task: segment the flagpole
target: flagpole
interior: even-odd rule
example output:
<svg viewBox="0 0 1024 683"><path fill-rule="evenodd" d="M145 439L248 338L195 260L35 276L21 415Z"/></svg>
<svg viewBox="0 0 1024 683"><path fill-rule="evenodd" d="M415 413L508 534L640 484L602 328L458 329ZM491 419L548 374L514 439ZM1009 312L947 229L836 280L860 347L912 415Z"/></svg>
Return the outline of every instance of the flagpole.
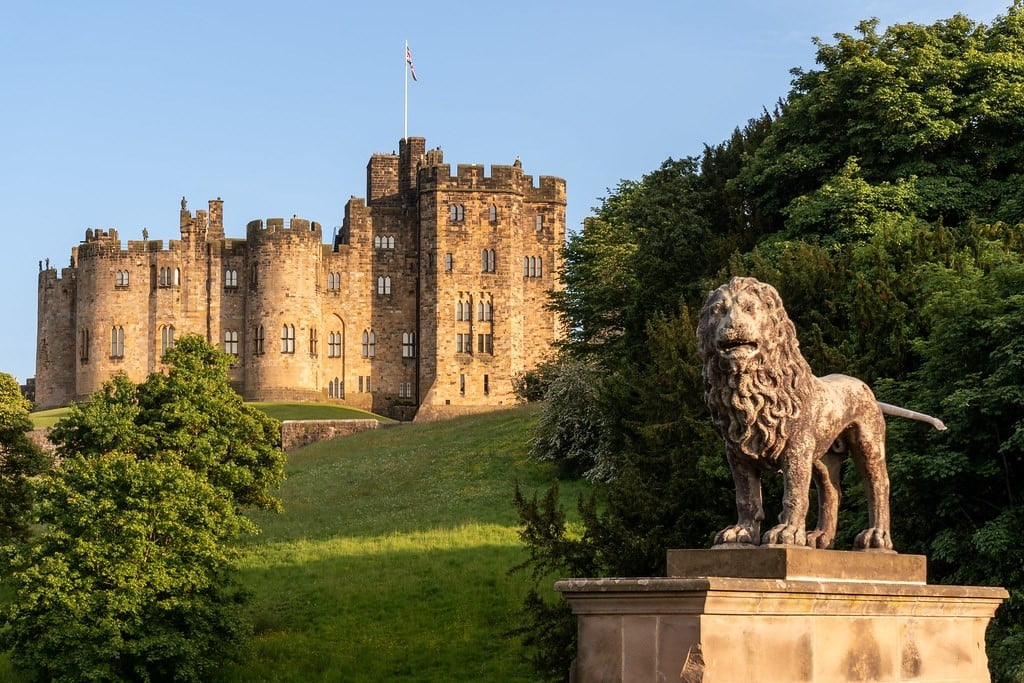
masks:
<svg viewBox="0 0 1024 683"><path fill-rule="evenodd" d="M403 141L407 140L408 126L408 75L409 71L408 60L409 49L408 42L406 39L405 44L405 50L403 54L404 89L404 122Z"/></svg>

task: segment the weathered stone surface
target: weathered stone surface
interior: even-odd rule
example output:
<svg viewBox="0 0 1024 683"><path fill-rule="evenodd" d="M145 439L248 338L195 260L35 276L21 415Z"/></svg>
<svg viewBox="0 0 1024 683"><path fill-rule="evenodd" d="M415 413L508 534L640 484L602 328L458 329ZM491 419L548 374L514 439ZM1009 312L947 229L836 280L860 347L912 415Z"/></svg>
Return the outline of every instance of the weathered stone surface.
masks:
<svg viewBox="0 0 1024 683"><path fill-rule="evenodd" d="M914 681L918 683L989 680L983 637L988 621L1007 594L1004 589L898 583L825 580L792 580L709 577L705 578L573 579L556 583L578 617L580 642L575 674L578 683L605 682L683 681L706 683L754 681Z"/></svg>
<svg viewBox="0 0 1024 683"><path fill-rule="evenodd" d="M738 521L717 534L715 544L779 544L830 549L835 539L840 491L840 466L844 455L849 455L863 476L869 526L853 542L858 549L893 550L890 535L889 483L885 459L885 423L882 411L930 421L938 428L944 428L939 421L917 413L878 403L870 389L857 379L843 375L814 376L800 352L796 332L776 289L753 278L737 277L710 293L702 310L697 331L698 351L704 363L705 396L715 425L724 438L727 458L735 481ZM760 526L764 518L760 478L765 471L779 471L783 474L784 490L780 521L761 537ZM813 480L818 494L818 523L816 529L806 531L810 485Z"/></svg>
<svg viewBox="0 0 1024 683"><path fill-rule="evenodd" d="M872 553L845 551L810 552L807 547L781 546L747 546L732 548L696 549L675 549L667 551L667 575L676 578L718 577L805 580L911 583L926 584L926 558L921 555L906 555L891 553Z"/></svg>
<svg viewBox="0 0 1024 683"><path fill-rule="evenodd" d="M294 450L310 444L379 428L381 424L378 420L370 419L347 419L343 420L294 420L282 421L281 426L282 450L289 451Z"/></svg>

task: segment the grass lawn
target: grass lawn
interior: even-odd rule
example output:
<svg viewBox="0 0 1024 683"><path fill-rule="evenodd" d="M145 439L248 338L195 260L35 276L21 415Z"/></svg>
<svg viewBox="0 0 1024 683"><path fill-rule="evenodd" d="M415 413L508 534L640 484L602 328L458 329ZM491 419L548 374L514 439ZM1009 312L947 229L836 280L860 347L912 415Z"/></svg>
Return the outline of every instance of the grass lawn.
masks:
<svg viewBox="0 0 1024 683"><path fill-rule="evenodd" d="M547 489L551 470L526 460L527 442L537 413L534 405L508 411L425 425L404 425L310 446L289 454L289 477L282 489L285 513L252 515L264 532L244 544L243 578L256 595L250 611L257 632L241 662L221 672L230 681L529 681L535 679L519 642L505 636L528 585L524 575L507 576L507 570L526 556L517 536L511 493L517 478L527 491ZM566 487L567 500L575 500L576 487Z"/></svg>
<svg viewBox="0 0 1024 683"><path fill-rule="evenodd" d="M507 575L507 569L525 559L510 498L517 479L527 492L546 490L552 476L550 468L527 460L527 444L539 407L532 405L492 414L421 425L408 424L312 445L289 454L288 477L280 492L285 508L284 514L253 513L263 532L242 542L241 578L254 595L248 611L255 631L240 660L218 672L218 679L233 681L531 681L535 678L522 645L503 634L514 624L512 613L519 608L529 583L525 574ZM0 657L0 680L22 681L5 654ZM574 502L583 484L564 485L563 499ZM0 587L0 601L11 597Z"/></svg>

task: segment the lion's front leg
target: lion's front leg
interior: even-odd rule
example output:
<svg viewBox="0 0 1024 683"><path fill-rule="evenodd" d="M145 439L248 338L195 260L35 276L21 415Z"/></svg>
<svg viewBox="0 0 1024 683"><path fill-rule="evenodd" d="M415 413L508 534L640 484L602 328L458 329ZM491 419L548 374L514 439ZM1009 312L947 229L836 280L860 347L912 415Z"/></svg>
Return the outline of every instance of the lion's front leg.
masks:
<svg viewBox="0 0 1024 683"><path fill-rule="evenodd" d="M803 457L793 452L784 462L782 470L784 486L782 509L779 519L780 523L766 532L762 540L762 544L803 546L807 545L806 520L809 504L809 490L812 470L810 457Z"/></svg>
<svg viewBox="0 0 1024 683"><path fill-rule="evenodd" d="M734 478L738 516L737 524L724 528L715 535L714 545L734 543L756 545L759 543L760 524L764 517L759 470L752 461L741 455L735 455L727 449L727 458Z"/></svg>

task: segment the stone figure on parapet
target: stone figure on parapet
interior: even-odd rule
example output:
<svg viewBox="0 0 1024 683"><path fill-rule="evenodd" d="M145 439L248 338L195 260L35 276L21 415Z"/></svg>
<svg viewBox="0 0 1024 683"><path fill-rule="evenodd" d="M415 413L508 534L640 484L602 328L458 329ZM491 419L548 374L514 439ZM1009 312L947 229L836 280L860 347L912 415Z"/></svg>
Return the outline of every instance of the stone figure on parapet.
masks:
<svg viewBox="0 0 1024 683"><path fill-rule="evenodd" d="M715 426L724 438L727 458L735 481L738 522L717 533L714 544L774 544L828 548L834 545L840 494L840 468L843 456L849 454L865 481L869 526L854 539L856 549L894 551L890 535L889 485L885 456L885 413L925 421L940 429L946 428L938 419L876 401L872 391L859 379L837 374L816 378L801 354L794 327L775 288L753 278L737 277L710 293L701 312L697 333L698 351L702 360L705 395ZM764 517L760 479L764 471L781 471L785 488L779 522L760 537L760 524ZM818 520L816 529L806 531L810 484L813 480L818 496Z"/></svg>
<svg viewBox="0 0 1024 683"><path fill-rule="evenodd" d="M187 202L185 196L183 196L181 200L181 209L182 211L187 210Z"/></svg>

